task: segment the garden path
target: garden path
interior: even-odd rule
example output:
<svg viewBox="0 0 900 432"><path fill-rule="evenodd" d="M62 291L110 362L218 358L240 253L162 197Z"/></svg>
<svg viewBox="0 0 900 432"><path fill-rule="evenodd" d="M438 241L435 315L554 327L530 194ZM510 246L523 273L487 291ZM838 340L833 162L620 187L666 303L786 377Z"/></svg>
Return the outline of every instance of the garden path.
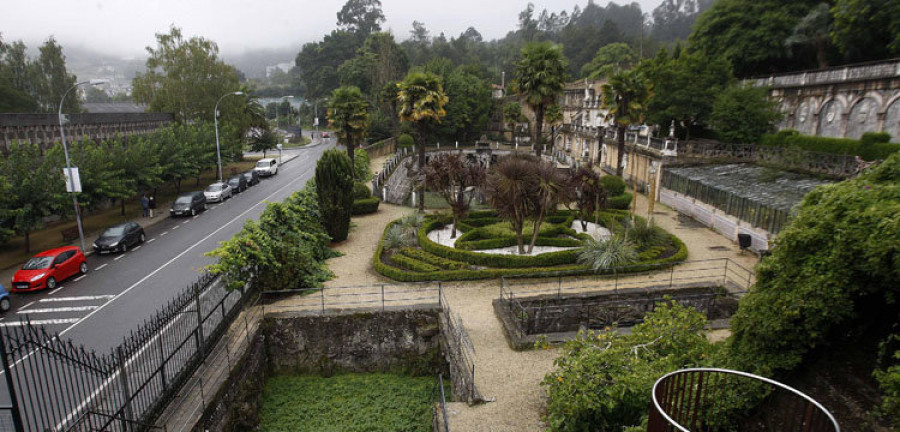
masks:
<svg viewBox="0 0 900 432"><path fill-rule="evenodd" d="M553 361L559 354L559 349L536 350L517 352L510 349L505 340L500 325L494 314L491 301L499 296L499 281L444 283L444 293L453 311L459 314L475 348L476 383L481 394L491 402L471 407L461 403L449 404L449 423L452 431L498 432L513 431L536 432L546 430L540 418L545 405L545 394L539 383L553 367ZM353 218L349 239L334 246L344 256L328 260L329 268L336 274L334 279L326 283L327 287L356 286L392 282L372 270L371 259L387 223L413 211L408 208L383 203L375 214ZM677 212L658 203L653 216L658 225L681 238L688 246L690 260L728 258L751 269L758 259L752 254L741 254L737 246L708 228L678 217ZM636 209L638 215L647 216L647 199L639 194ZM377 158L371 161L372 170L380 169L385 158ZM291 300L286 298L278 306L289 308Z"/></svg>

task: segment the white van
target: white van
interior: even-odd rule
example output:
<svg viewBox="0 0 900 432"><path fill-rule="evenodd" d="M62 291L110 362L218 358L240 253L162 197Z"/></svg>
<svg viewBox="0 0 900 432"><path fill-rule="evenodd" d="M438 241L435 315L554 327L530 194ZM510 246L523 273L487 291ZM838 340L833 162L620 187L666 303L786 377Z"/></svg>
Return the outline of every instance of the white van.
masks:
<svg viewBox="0 0 900 432"><path fill-rule="evenodd" d="M273 158L268 158L259 160L254 168L254 171L258 172L260 176L271 176L277 174L278 166L277 159Z"/></svg>

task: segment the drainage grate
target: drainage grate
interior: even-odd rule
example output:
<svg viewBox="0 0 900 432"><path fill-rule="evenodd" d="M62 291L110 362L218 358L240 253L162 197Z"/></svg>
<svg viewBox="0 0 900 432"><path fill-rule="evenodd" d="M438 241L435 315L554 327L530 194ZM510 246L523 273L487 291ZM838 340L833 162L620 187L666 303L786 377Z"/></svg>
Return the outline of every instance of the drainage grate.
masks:
<svg viewBox="0 0 900 432"><path fill-rule="evenodd" d="M731 249L729 247L725 246L711 246L707 249L714 251L730 251Z"/></svg>

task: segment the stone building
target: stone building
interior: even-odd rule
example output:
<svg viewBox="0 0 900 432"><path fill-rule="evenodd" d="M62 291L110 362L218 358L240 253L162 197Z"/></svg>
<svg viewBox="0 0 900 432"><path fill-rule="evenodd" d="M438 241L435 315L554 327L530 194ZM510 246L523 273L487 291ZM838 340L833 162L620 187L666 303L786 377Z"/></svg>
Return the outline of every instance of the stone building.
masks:
<svg viewBox="0 0 900 432"><path fill-rule="evenodd" d="M865 132L888 132L892 142L900 142L900 59L875 63L852 65L813 71L784 74L751 80L752 85L769 87L769 97L779 102L779 107L785 116L782 122L778 125L779 129L794 129L804 134L830 137L859 139Z"/></svg>
<svg viewBox="0 0 900 432"><path fill-rule="evenodd" d="M606 119L609 110L602 108L602 97L601 86L607 81L603 80L589 80L585 79L566 84L559 103L562 109L563 117L562 124L553 138L553 147L555 155L572 163L597 163L601 157L601 148L597 133L613 124ZM550 131L549 126L545 130Z"/></svg>

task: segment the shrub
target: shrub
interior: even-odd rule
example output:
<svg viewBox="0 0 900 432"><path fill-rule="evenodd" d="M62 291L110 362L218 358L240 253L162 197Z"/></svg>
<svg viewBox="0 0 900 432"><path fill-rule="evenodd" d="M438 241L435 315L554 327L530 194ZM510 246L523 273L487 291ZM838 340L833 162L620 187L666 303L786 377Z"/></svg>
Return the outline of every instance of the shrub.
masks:
<svg viewBox="0 0 900 432"><path fill-rule="evenodd" d="M377 211L380 204L380 200L376 197L372 197L370 198L354 200L352 208L352 215L356 216L374 213Z"/></svg>
<svg viewBox="0 0 900 432"><path fill-rule="evenodd" d="M667 240L668 234L660 228L649 223L646 219L642 218L636 217L632 225L626 234L629 241L633 243L639 250L643 250L649 247L660 245Z"/></svg>
<svg viewBox="0 0 900 432"><path fill-rule="evenodd" d="M865 134L862 141L844 138L835 138L801 135L795 131L782 131L775 134L764 135L760 141L762 145L780 147L794 147L802 150L826 153L856 155L867 161L885 159L895 152L900 151L900 144L887 142L890 138L889 134L875 133Z"/></svg>
<svg viewBox="0 0 900 432"><path fill-rule="evenodd" d="M653 311L646 314L644 322L633 327L629 334L613 331L579 333L575 339L567 342L561 356L556 360L554 369L542 380L548 395L546 420L551 431L579 431L583 430L620 431L627 427L641 425L646 419L652 386L659 377L684 367L703 366L704 358L708 358L712 348L703 331L707 319L693 308L670 301L659 303Z"/></svg>
<svg viewBox="0 0 900 432"><path fill-rule="evenodd" d="M605 175L600 178L601 185L607 192L608 196L614 197L619 196L625 193L626 185L625 181L622 177L610 175Z"/></svg>
<svg viewBox="0 0 900 432"><path fill-rule="evenodd" d="M353 199L356 200L370 198L372 195L370 188L364 183L358 181L353 184Z"/></svg>
<svg viewBox="0 0 900 432"><path fill-rule="evenodd" d="M410 235L409 231L399 224L391 224L388 230L384 237L384 248L388 250L395 250L415 245L415 237Z"/></svg>
<svg viewBox="0 0 900 432"><path fill-rule="evenodd" d="M438 267L405 255L399 254L395 254L391 256L391 260L402 267L417 272L434 272L441 269Z"/></svg>
<svg viewBox="0 0 900 432"><path fill-rule="evenodd" d="M577 259L578 263L583 264L594 270L599 270L611 268L627 266L635 262L637 258L637 254L633 247L629 244L624 236L618 235L614 235L607 240L598 240L592 239L587 241L584 248L579 251Z"/></svg>
<svg viewBox="0 0 900 432"><path fill-rule="evenodd" d="M331 149L324 152L317 164L315 177L319 204L322 214L322 224L335 242L345 241L348 235L353 199L353 183L351 162L346 153L336 149Z"/></svg>
<svg viewBox="0 0 900 432"><path fill-rule="evenodd" d="M412 136L404 133L399 136L397 142L398 148L405 148L414 146L415 142Z"/></svg>
<svg viewBox="0 0 900 432"><path fill-rule="evenodd" d="M623 193L623 194L616 196L611 197L607 199L607 208L611 209L620 210L625 210L629 209L633 198L633 195L630 193Z"/></svg>
<svg viewBox="0 0 900 432"><path fill-rule="evenodd" d="M890 143L891 134L884 132L867 132L862 135L859 143L863 146L879 143Z"/></svg>
<svg viewBox="0 0 900 432"><path fill-rule="evenodd" d="M368 152L358 147L354 152L354 173L356 181L369 181L372 177L372 173L370 167L370 158Z"/></svg>

